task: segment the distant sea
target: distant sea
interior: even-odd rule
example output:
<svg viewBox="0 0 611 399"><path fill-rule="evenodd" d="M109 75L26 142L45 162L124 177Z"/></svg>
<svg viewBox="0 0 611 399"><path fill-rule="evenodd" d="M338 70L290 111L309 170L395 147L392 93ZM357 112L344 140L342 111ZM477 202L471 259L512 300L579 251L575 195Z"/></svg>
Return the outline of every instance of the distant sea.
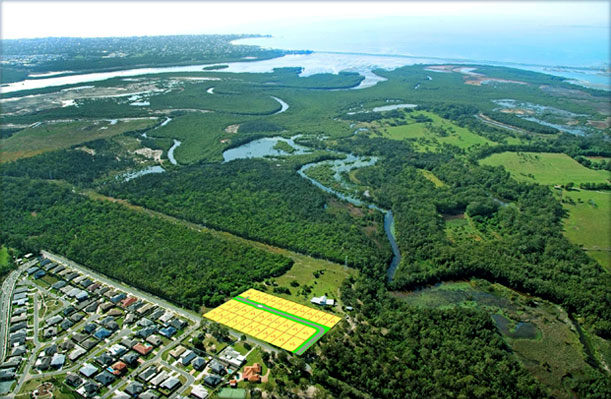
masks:
<svg viewBox="0 0 611 399"><path fill-rule="evenodd" d="M267 30L273 37L240 40L235 43L256 45L287 50L311 50L318 53L330 53L345 57L373 55L383 63L383 56L405 57L407 64L413 64L410 58L426 58L452 62L478 63L513 67L547 73L568 78L590 87L609 89L611 85L609 70L610 51L609 26L569 25L556 25L542 21L519 21L503 23L481 19L465 20L458 21L451 18L420 17L416 18L387 17L345 21L321 20L299 25L279 27L270 26Z"/></svg>

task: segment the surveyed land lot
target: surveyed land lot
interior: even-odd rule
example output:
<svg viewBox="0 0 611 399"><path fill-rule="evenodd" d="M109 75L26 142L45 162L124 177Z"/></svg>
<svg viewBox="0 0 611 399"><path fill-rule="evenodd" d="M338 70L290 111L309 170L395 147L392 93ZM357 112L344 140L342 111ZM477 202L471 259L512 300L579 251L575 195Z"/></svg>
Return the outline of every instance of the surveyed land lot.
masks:
<svg viewBox="0 0 611 399"><path fill-rule="evenodd" d="M302 354L334 326L339 322L340 317L329 313L318 310L284 299L252 289L250 289L207 313L204 317L269 343L296 354Z"/></svg>

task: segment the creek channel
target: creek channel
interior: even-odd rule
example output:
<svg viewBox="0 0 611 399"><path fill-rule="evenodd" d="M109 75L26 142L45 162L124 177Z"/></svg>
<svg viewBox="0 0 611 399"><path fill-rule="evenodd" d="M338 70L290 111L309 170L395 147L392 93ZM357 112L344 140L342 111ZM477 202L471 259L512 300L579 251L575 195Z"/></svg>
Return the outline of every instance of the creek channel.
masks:
<svg viewBox="0 0 611 399"><path fill-rule="evenodd" d="M307 175L306 171L311 168L322 165L329 165L334 172L334 179L345 188L350 189L342 177L342 173L363 167L374 165L377 161L377 157L364 157L349 153L327 150L344 158L342 159L320 161L303 165L296 173L320 189L356 206L364 206L382 212L384 216L384 229L392 249L393 257L387 271L387 281L391 282L401 259L401 255L395 238L394 217L392 211L381 208L371 202L365 201L349 194L338 191ZM223 152L224 162L240 159L255 158L264 158L302 154L314 152L311 148L295 143L295 141L299 136L289 138L277 137L267 137L252 141L237 147L229 149ZM285 152L275 146L282 141L295 149L292 153Z"/></svg>

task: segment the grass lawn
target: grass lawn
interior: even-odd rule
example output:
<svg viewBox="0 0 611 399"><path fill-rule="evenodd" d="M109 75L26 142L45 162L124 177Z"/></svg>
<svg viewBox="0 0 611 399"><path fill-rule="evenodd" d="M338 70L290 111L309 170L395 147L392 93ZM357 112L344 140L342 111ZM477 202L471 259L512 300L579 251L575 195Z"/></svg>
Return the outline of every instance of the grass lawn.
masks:
<svg viewBox="0 0 611 399"><path fill-rule="evenodd" d="M438 151L441 144L450 144L465 149L478 145L495 145L489 140L455 124L431 112L418 112L407 115L408 124L401 126L391 126L383 128L383 136L394 140L417 139L414 143L417 150L424 152ZM433 129L444 129L448 135L441 135L431 130L427 127L427 123L417 122L411 116L415 114L425 116L433 120L430 123ZM427 140L426 144L424 140Z"/></svg>
<svg viewBox="0 0 611 399"><path fill-rule="evenodd" d="M108 121L85 121L44 124L34 127L27 128L6 139L0 140L0 162L12 161L17 159L31 157L49 151L66 148L97 139L118 135L128 131L144 129L153 125L156 120L146 119L119 121L114 124Z"/></svg>
<svg viewBox="0 0 611 399"><path fill-rule="evenodd" d="M283 294L273 293L271 288L267 289L269 293L310 306L310 299L314 296L326 295L334 299L340 298L340 287L343 281L350 276L356 276L358 272L354 269L346 267L342 265L297 254L290 254L295 261L291 269L281 276L274 279L277 284L282 287L290 288L291 294ZM299 294L303 286L307 286L311 287L311 292L305 296ZM291 286L292 281L296 281L300 285L296 287ZM315 272L319 277L315 277Z"/></svg>
<svg viewBox="0 0 611 399"><path fill-rule="evenodd" d="M441 187L445 186L445 183L438 178L434 173L425 169L418 169L421 174L435 185L435 187Z"/></svg>
<svg viewBox="0 0 611 399"><path fill-rule="evenodd" d="M611 178L611 174L607 171L589 169L582 165L565 154L524 152L505 152L494 154L480 161L481 165L504 166L516 180L528 182L534 182L545 185L563 185L571 182L577 185L581 183L602 183L606 182Z"/></svg>
<svg viewBox="0 0 611 399"><path fill-rule="evenodd" d="M565 233L566 237L572 242L583 246L587 253L595 259L608 270L611 270L611 217L611 192L604 192L582 190L578 191L564 191L555 193L560 197L571 200L575 204L563 202L563 206L568 210L569 214L564 223Z"/></svg>
<svg viewBox="0 0 611 399"><path fill-rule="evenodd" d="M220 343L215 337L210 334L207 334L206 337L203 342L205 348L207 352L214 353L220 353L224 348L228 346L227 342ZM216 351L211 351L210 347L214 345L216 349Z"/></svg>
<svg viewBox="0 0 611 399"><path fill-rule="evenodd" d="M17 399L28 399L31 397L31 393L43 382L52 382L54 385L53 394L53 398L62 399L72 399L81 398L78 394L63 383L65 379L65 375L58 375L60 376L41 378L37 378L29 380L23 385L21 391L14 397Z"/></svg>
<svg viewBox="0 0 611 399"><path fill-rule="evenodd" d="M248 341L239 341L232 345L232 346L236 351L243 355L247 355L245 354L248 353L249 349L245 348L244 343ZM250 344L251 346L253 345L251 344Z"/></svg>
<svg viewBox="0 0 611 399"><path fill-rule="evenodd" d="M0 270L1 270L9 265L9 256L8 249L6 246L2 246L1 248L0 246Z"/></svg>

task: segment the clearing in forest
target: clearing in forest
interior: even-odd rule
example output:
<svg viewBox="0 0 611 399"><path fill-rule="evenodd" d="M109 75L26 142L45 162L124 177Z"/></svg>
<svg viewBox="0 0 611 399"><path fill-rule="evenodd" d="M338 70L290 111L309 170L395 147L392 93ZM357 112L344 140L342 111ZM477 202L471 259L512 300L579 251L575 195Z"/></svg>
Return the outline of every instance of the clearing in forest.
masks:
<svg viewBox="0 0 611 399"><path fill-rule="evenodd" d="M204 317L299 355L303 353L341 320L338 316L315 309L278 297L255 290L250 289L207 313Z"/></svg>
<svg viewBox="0 0 611 399"><path fill-rule="evenodd" d="M611 177L609 171L588 169L567 155L559 153L515 152L504 152L492 155L480 161L481 165L504 166L516 180L530 182L534 182L545 185L562 185L573 182L576 186L582 183L606 183Z"/></svg>

